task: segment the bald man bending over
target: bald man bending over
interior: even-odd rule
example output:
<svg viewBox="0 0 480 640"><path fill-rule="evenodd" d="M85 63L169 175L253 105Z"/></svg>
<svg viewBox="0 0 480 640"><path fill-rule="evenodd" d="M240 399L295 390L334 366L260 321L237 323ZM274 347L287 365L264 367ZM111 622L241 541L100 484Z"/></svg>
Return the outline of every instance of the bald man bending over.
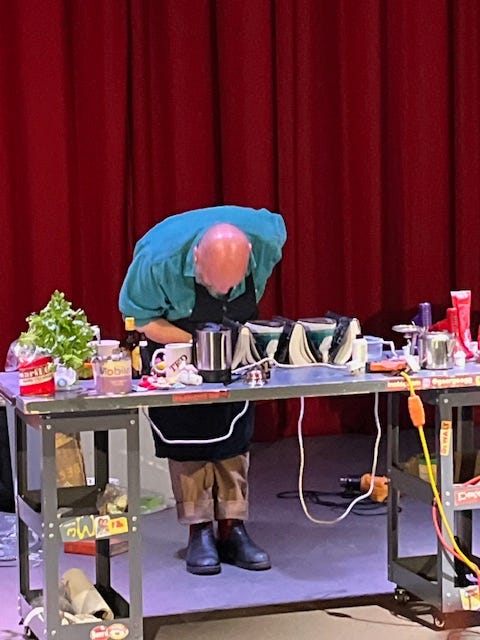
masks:
<svg viewBox="0 0 480 640"><path fill-rule="evenodd" d="M279 260L286 237L285 225L281 216L268 211L235 206L219 206L171 216L155 226L138 243L120 293L119 309L126 316L135 316L137 329L146 334L151 352L165 343L190 341L196 329L207 322L221 322L226 318L243 323L258 317L257 304L263 294L268 278ZM247 534L244 523L248 518L248 450L254 427L254 410L251 404L247 411L238 421L230 438L214 444L168 445L152 429L157 457L168 457L179 522L190 526L186 560L186 570L194 574L207 575L219 573L222 561L251 571L269 569L271 564L267 553L256 545ZM217 438L226 434L232 421L244 409L244 403L223 403L208 405L152 408L149 415L166 439L196 440ZM214 521L219 522L216 540Z"/></svg>

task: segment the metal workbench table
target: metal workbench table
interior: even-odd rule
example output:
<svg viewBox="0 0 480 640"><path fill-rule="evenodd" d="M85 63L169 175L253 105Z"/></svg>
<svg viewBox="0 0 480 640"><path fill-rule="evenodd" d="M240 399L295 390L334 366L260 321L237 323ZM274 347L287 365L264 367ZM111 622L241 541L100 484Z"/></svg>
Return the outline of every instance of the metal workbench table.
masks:
<svg viewBox="0 0 480 640"><path fill-rule="evenodd" d="M32 620L31 629L36 636L64 640L81 640L96 626L89 623L61 627L58 612L58 559L62 518L57 516L59 507L78 507L79 514L94 510L95 498L108 481L108 430L121 428L126 432L128 457L128 537L129 541L130 603L126 602L110 585L110 563L107 540L97 540L96 585L115 613L115 622L125 625L132 640L140 640L143 636L142 626L141 549L138 412L139 408L234 401L250 401L307 397L348 396L360 394L388 393L391 398L407 388L403 378L378 374L349 375L346 371L320 367L303 367L292 369L274 368L268 385L253 388L240 381L228 385L208 384L176 390L154 391L138 390L127 395L101 396L95 393L92 381L83 382L76 390L57 392L53 397L19 396L18 378L16 373L0 373L0 394L5 399L10 431L16 453L16 468L20 555L19 564L21 616L26 614L34 597L43 594L45 609L45 623L37 619ZM55 433L77 433L93 430L95 445L95 486L57 489L55 466ZM471 388L480 386L480 365L467 365L466 369L441 372L420 371L414 378L415 387L438 397L456 388ZM28 559L28 528L33 529L43 536L44 562L43 590L30 591ZM41 490L30 490L27 478L27 429L39 430L41 438ZM389 567L396 566L395 541L389 541ZM442 465L448 466L452 460L441 460L441 478L452 479ZM397 573L392 571L390 578L398 584ZM389 526L389 537L397 533Z"/></svg>

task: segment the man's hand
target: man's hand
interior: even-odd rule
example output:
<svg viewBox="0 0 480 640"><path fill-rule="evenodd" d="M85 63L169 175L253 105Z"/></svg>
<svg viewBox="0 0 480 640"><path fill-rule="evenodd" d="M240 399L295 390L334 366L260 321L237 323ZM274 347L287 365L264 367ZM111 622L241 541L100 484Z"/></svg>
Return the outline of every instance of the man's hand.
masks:
<svg viewBox="0 0 480 640"><path fill-rule="evenodd" d="M136 325L137 330L144 333L148 339L163 344L175 342L189 342L193 339L190 333L179 328L162 318L158 318L142 326L140 325Z"/></svg>

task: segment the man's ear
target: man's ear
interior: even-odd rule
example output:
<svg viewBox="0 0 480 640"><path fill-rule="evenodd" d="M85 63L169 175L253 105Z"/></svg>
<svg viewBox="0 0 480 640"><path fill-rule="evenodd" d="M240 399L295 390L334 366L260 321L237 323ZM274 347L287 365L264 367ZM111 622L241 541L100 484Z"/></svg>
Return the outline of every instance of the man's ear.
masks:
<svg viewBox="0 0 480 640"><path fill-rule="evenodd" d="M198 245L194 247L194 252L193 250L194 255L194 259L195 265L198 261Z"/></svg>

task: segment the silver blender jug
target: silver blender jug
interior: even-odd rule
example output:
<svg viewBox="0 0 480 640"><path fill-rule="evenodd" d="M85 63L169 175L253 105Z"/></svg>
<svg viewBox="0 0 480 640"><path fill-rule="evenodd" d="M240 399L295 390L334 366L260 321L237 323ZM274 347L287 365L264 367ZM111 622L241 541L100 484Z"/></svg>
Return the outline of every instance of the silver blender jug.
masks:
<svg viewBox="0 0 480 640"><path fill-rule="evenodd" d="M194 360L199 373L205 382L230 382L231 378L232 348L232 338L230 329L220 324L214 323L207 323L195 330L194 343Z"/></svg>

